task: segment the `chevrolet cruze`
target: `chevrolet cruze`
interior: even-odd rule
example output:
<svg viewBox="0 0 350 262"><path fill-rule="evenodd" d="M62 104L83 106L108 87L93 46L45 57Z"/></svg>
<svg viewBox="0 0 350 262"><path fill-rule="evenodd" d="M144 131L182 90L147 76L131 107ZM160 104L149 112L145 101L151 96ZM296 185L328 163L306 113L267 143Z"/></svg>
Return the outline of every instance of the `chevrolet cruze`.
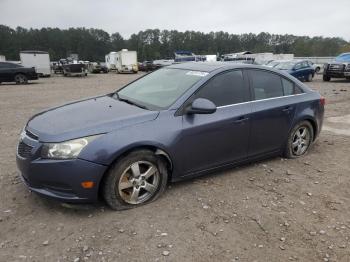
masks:
<svg viewBox="0 0 350 262"><path fill-rule="evenodd" d="M305 154L320 132L323 120L325 99L289 74L264 67L240 64L196 62L172 65L144 76L113 93L66 104L40 113L32 117L23 129L17 149L17 164L26 185L36 193L65 202L93 202L102 197L112 209L121 210L141 205L154 200L165 190L167 183L197 176L220 169L269 157L280 155L290 158L296 158Z"/></svg>

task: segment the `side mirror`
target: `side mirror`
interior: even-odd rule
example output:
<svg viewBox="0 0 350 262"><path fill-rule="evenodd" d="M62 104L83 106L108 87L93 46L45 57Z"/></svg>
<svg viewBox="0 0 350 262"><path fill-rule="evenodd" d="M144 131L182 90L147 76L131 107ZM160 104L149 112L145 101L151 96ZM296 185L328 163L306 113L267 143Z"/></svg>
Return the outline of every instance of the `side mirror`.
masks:
<svg viewBox="0 0 350 262"><path fill-rule="evenodd" d="M207 99L201 98L197 98L192 102L186 110L186 113L189 114L211 114L217 111L215 110L217 109L214 103Z"/></svg>

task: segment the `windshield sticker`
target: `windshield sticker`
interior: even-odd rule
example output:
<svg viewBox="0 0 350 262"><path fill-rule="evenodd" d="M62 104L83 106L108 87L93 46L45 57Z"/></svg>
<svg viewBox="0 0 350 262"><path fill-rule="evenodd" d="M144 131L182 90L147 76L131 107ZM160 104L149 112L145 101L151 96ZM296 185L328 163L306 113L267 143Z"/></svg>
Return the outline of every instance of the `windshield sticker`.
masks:
<svg viewBox="0 0 350 262"><path fill-rule="evenodd" d="M189 71L185 74L187 75L198 76L203 77L209 74L208 72L194 71Z"/></svg>

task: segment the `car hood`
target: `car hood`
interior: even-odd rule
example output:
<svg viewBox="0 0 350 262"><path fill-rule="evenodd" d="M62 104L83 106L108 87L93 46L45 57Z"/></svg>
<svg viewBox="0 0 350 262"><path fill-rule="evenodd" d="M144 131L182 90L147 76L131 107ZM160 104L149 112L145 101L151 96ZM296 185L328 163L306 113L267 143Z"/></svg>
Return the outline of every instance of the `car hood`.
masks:
<svg viewBox="0 0 350 262"><path fill-rule="evenodd" d="M341 65L345 65L345 66L349 64L350 64L350 62L343 62L337 61L333 61L330 63L328 64L334 64L332 65L336 64Z"/></svg>
<svg viewBox="0 0 350 262"><path fill-rule="evenodd" d="M32 117L29 121L26 129L40 138L38 139L43 142L59 142L86 136L109 132L120 128L156 119L160 112L146 110L130 104L117 100L106 94L106 96L97 97L71 103L44 111Z"/></svg>

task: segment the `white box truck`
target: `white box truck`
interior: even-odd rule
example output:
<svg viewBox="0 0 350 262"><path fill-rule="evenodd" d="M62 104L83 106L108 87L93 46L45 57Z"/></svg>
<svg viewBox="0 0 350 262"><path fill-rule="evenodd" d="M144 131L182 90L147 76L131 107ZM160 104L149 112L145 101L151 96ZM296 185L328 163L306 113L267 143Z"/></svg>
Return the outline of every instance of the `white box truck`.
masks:
<svg viewBox="0 0 350 262"><path fill-rule="evenodd" d="M116 70L117 56L117 52L110 52L109 54L105 55L105 60L106 66L109 72L110 71Z"/></svg>
<svg viewBox="0 0 350 262"><path fill-rule="evenodd" d="M6 60L5 56L4 55L0 55L0 62L5 62Z"/></svg>
<svg viewBox="0 0 350 262"><path fill-rule="evenodd" d="M137 56L137 52L135 51L130 51L126 49L122 49L121 51L117 52L116 63L116 69L118 73L137 73L138 71Z"/></svg>
<svg viewBox="0 0 350 262"><path fill-rule="evenodd" d="M41 76L49 76L51 75L50 64L50 58L48 52L38 51L21 51L20 54L21 65L25 67L33 67L35 68L37 73Z"/></svg>

